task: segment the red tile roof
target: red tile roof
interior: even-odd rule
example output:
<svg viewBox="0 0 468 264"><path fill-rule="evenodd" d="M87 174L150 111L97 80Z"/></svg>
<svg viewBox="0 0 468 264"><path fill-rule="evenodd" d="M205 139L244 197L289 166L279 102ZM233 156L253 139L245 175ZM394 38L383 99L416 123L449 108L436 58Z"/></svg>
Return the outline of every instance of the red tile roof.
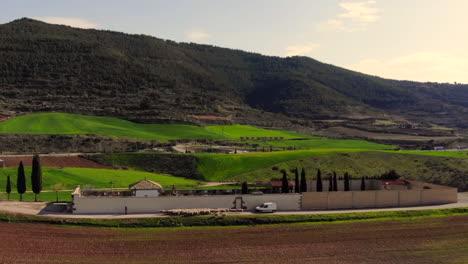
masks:
<svg viewBox="0 0 468 264"><path fill-rule="evenodd" d="M282 181L270 181L270 185L273 187L281 187L282 185ZM293 180L289 180L288 183L289 186L293 186L295 185L295 181Z"/></svg>
<svg viewBox="0 0 468 264"><path fill-rule="evenodd" d="M404 180L400 179L395 179L397 180L383 180L384 184L387 185L409 185L410 183Z"/></svg>

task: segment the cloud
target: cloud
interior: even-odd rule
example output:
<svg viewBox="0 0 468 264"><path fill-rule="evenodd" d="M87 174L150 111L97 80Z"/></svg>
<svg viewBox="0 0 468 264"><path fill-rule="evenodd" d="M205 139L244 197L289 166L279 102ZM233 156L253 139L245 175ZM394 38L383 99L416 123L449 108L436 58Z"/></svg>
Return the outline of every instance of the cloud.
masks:
<svg viewBox="0 0 468 264"><path fill-rule="evenodd" d="M202 30L192 30L187 33L187 38L189 41L198 42L203 41L207 39L211 38L211 35Z"/></svg>
<svg viewBox="0 0 468 264"><path fill-rule="evenodd" d="M368 24L372 23L378 20L380 16L381 9L371 6L377 3L377 2L373 0L368 1L352 2L342 2L338 4L345 11L342 13L337 15L333 18L319 24L319 31L339 31L352 32L365 30Z"/></svg>
<svg viewBox="0 0 468 264"><path fill-rule="evenodd" d="M320 47L320 45L316 43L311 43L313 44L297 45L291 45L286 48L286 56L305 56L310 55Z"/></svg>
<svg viewBox="0 0 468 264"><path fill-rule="evenodd" d="M381 11L377 8L369 6L376 3L376 1L367 1L365 2L343 2L339 4L342 8L346 10L346 12L338 15L339 17L349 19L356 22L361 23L371 23L376 21L379 17L378 13Z"/></svg>
<svg viewBox="0 0 468 264"><path fill-rule="evenodd" d="M385 60L373 59L365 59L351 65L345 66L347 68L358 71L387 78L406 80L420 81L424 82L428 81L435 82L455 82L468 83L468 77L465 72L468 72L468 56L461 56L445 52L431 51L422 51Z"/></svg>
<svg viewBox="0 0 468 264"><path fill-rule="evenodd" d="M84 19L79 18L65 17L33 17L33 19L39 20L47 23L54 24L65 25L73 27L86 29L93 28L97 28L98 24L89 21Z"/></svg>

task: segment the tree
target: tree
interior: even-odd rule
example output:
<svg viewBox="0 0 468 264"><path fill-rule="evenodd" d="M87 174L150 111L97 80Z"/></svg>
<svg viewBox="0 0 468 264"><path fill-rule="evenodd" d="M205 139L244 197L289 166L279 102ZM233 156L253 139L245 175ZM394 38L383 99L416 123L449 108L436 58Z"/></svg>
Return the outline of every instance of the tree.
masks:
<svg viewBox="0 0 468 264"><path fill-rule="evenodd" d="M295 193L300 193L300 188L299 175L298 168L297 168L294 170L295 174Z"/></svg>
<svg viewBox="0 0 468 264"><path fill-rule="evenodd" d="M32 170L31 179L32 189L35 195L35 202L37 202L37 195L41 193L42 187L42 172L39 155L35 155L32 162Z"/></svg>
<svg viewBox="0 0 468 264"><path fill-rule="evenodd" d="M329 174L329 186L328 190L329 192L333 191L333 181L332 176L333 175Z"/></svg>
<svg viewBox="0 0 468 264"><path fill-rule="evenodd" d="M366 184L365 179L363 176L361 179L361 191L365 191L366 189Z"/></svg>
<svg viewBox="0 0 468 264"><path fill-rule="evenodd" d="M346 172L344 175L344 191L350 191L350 181L349 174Z"/></svg>
<svg viewBox="0 0 468 264"><path fill-rule="evenodd" d="M338 191L338 182L336 172L333 172L333 191Z"/></svg>
<svg viewBox="0 0 468 264"><path fill-rule="evenodd" d="M307 185L305 169L303 168L302 167L301 174L300 191L303 192L307 192Z"/></svg>
<svg viewBox="0 0 468 264"><path fill-rule="evenodd" d="M11 184L10 175L8 175L7 177L6 190L7 196L8 198L7 197L8 201L10 198L11 188Z"/></svg>
<svg viewBox="0 0 468 264"><path fill-rule="evenodd" d="M322 180L321 173L320 169L317 170L317 174L316 191L318 192L322 192L323 190L323 184Z"/></svg>
<svg viewBox="0 0 468 264"><path fill-rule="evenodd" d="M282 181L282 185L281 192L284 193L289 193L289 184L287 174L285 170L281 170L282 174L283 174Z"/></svg>
<svg viewBox="0 0 468 264"><path fill-rule="evenodd" d="M18 168L17 181L17 191L20 196L20 201L23 201L23 195L26 191L26 179L25 175L23 162L21 161Z"/></svg>
<svg viewBox="0 0 468 264"><path fill-rule="evenodd" d="M58 192L61 190L63 190L65 186L64 183L57 183L53 185L53 189L56 193L56 202L60 201L59 200Z"/></svg>
<svg viewBox="0 0 468 264"><path fill-rule="evenodd" d="M241 190L242 194L248 194L248 186L247 182L243 182L242 184L242 188Z"/></svg>

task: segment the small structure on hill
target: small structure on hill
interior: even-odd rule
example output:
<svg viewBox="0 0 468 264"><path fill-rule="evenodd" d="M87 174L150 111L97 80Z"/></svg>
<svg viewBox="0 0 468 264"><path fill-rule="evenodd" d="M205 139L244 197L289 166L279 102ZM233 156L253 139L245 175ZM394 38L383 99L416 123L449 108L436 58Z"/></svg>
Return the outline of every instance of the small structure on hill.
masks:
<svg viewBox="0 0 468 264"><path fill-rule="evenodd" d="M145 179L130 185L129 188L132 192L132 195L138 197L156 197L160 195L163 191L163 187L158 183L150 180Z"/></svg>
<svg viewBox="0 0 468 264"><path fill-rule="evenodd" d="M388 190L406 190L411 189L411 185L408 181L401 179L396 179L394 180L383 180L382 183L383 188L381 189Z"/></svg>
<svg viewBox="0 0 468 264"><path fill-rule="evenodd" d="M282 181L280 180L271 180L269 184L271 188L271 192L274 193L281 193L282 187ZM288 180L288 182L289 192L292 193L294 192L295 182L294 180Z"/></svg>

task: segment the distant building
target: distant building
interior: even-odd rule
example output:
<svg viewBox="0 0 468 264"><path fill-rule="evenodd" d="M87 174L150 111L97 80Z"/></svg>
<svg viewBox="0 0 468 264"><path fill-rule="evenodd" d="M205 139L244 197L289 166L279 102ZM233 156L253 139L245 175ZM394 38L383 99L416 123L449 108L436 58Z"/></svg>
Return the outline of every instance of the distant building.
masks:
<svg viewBox="0 0 468 264"><path fill-rule="evenodd" d="M129 188L132 192L133 196L140 197L156 197L160 195L163 191L163 187L158 183L150 180L145 179L138 182L130 185Z"/></svg>
<svg viewBox="0 0 468 264"><path fill-rule="evenodd" d="M272 190L272 193L281 193L282 187L282 181L280 180L273 180L269 182ZM295 182L294 180L288 180L288 185L290 193L294 192Z"/></svg>

